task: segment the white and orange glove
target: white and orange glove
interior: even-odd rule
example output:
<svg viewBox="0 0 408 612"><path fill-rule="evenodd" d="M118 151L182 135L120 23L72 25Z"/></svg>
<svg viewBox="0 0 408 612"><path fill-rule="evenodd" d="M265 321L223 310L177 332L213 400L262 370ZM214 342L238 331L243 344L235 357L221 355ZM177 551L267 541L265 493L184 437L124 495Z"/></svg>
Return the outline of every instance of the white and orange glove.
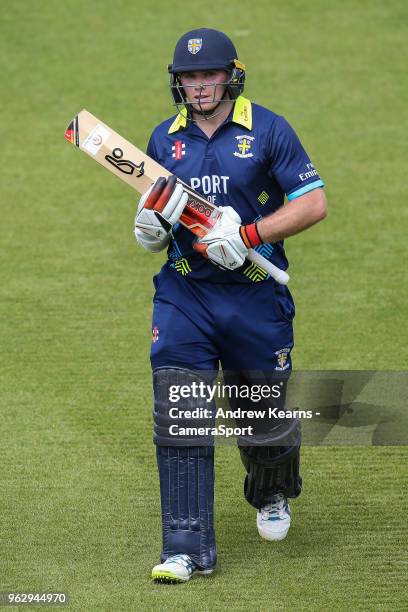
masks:
<svg viewBox="0 0 408 612"><path fill-rule="evenodd" d="M222 216L210 232L194 244L194 249L209 259L214 263L224 269L231 270L241 267L247 257L248 249L263 243L258 233L255 223L248 225L242 225L240 216L231 206L219 207L222 212Z"/></svg>
<svg viewBox="0 0 408 612"><path fill-rule="evenodd" d="M166 248L170 240L173 226L177 223L186 204L188 199L188 195L183 189L182 185L178 184L176 176L172 175L167 179L160 177L140 199L135 220L135 228L134 232L137 240L143 247L152 252L158 252Z"/></svg>

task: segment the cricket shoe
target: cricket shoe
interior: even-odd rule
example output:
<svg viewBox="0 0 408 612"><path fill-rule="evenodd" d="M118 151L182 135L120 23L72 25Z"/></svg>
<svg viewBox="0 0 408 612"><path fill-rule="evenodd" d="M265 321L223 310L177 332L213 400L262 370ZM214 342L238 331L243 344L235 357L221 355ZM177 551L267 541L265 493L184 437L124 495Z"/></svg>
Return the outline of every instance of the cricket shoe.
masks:
<svg viewBox="0 0 408 612"><path fill-rule="evenodd" d="M283 494L279 493L274 495L272 501L262 507L260 511L257 512L257 525L258 531L261 537L267 540L274 541L283 540L286 536L290 527L291 521L291 511L286 497Z"/></svg>
<svg viewBox="0 0 408 612"><path fill-rule="evenodd" d="M197 564L186 554L176 554L166 559L164 563L159 564L154 567L152 571L152 578L155 582L162 583L180 583L188 581L194 574L209 575L213 573L214 569L199 570Z"/></svg>

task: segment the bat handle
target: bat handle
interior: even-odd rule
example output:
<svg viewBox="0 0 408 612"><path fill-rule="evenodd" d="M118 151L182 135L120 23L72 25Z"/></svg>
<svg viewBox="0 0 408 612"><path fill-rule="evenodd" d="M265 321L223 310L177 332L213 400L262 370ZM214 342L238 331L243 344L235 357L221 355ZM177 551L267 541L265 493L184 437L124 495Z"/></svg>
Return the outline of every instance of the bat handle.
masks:
<svg viewBox="0 0 408 612"><path fill-rule="evenodd" d="M283 270L282 270L273 264L259 253L253 249L250 249L246 258L257 265L265 271L280 284L285 285L289 282L289 275Z"/></svg>

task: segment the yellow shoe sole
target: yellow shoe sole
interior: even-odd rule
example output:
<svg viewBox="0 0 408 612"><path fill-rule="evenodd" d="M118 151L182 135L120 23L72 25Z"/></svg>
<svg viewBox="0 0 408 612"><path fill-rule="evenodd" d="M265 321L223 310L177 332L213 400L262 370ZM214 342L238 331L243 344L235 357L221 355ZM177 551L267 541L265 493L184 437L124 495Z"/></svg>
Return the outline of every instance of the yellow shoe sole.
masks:
<svg viewBox="0 0 408 612"><path fill-rule="evenodd" d="M165 571L152 571L152 578L154 582L159 583L176 584L185 582L189 580L189 577L183 578L176 575L169 571Z"/></svg>

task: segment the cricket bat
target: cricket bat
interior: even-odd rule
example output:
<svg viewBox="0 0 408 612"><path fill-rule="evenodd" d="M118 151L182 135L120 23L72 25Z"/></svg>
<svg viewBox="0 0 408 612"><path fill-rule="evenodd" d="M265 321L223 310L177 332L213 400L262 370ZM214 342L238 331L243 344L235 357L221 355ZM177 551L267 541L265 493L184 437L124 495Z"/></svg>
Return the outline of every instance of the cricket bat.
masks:
<svg viewBox="0 0 408 612"><path fill-rule="evenodd" d="M146 192L158 177L169 177L171 173L104 123L83 108L70 123L65 132L65 138L93 158L99 163L141 194ZM199 237L206 235L213 227L223 213L217 207L195 191L188 185L179 179L177 180L188 194L188 201L179 220L182 225ZM265 271L279 283L286 285L289 280L288 274L273 264L252 248L246 258Z"/></svg>

